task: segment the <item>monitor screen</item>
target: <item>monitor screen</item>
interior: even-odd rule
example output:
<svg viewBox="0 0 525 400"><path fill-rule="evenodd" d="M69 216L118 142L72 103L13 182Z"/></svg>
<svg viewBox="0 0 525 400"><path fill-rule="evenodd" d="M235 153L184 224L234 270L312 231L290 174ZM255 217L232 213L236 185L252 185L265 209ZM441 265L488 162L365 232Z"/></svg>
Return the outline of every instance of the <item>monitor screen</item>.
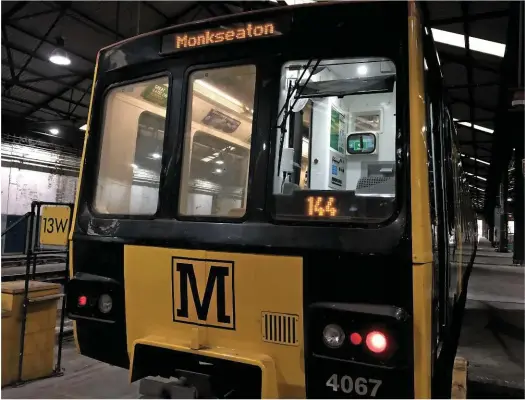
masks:
<svg viewBox="0 0 525 400"><path fill-rule="evenodd" d="M372 133L361 133L357 134L350 134L347 138L347 152L350 154L368 154L373 153L376 149L376 136Z"/></svg>

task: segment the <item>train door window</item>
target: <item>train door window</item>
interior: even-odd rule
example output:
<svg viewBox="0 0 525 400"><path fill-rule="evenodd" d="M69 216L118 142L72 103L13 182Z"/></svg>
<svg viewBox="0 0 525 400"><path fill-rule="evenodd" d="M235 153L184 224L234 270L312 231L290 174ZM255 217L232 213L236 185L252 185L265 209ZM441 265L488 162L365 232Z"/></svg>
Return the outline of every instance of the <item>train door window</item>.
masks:
<svg viewBox="0 0 525 400"><path fill-rule="evenodd" d="M255 91L256 68L253 64L231 67L203 70L194 72L190 75L181 185L180 189L179 214L185 216L227 217L234 218L242 217L245 213L246 205Z"/></svg>
<svg viewBox="0 0 525 400"><path fill-rule="evenodd" d="M388 219L394 211L396 186L396 68L391 60L383 58L354 59L350 58L313 61L290 61L283 65L281 72L281 82L276 135L273 186L275 214L276 218L289 220L355 222L379 222ZM304 163L308 163L307 185L303 184L297 173ZM307 129L300 128L301 114L310 115ZM306 145L305 131L308 136Z"/></svg>
<svg viewBox="0 0 525 400"><path fill-rule="evenodd" d="M161 77L117 87L110 90L105 99L101 151L94 203L94 209L101 214L135 215L154 215L157 209L161 166L169 85L169 77Z"/></svg>

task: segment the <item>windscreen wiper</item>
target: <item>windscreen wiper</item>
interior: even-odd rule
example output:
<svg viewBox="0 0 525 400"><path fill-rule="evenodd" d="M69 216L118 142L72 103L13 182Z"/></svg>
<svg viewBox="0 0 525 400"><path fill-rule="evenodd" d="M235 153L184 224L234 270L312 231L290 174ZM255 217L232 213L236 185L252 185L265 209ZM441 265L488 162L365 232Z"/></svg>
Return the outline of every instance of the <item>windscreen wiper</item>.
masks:
<svg viewBox="0 0 525 400"><path fill-rule="evenodd" d="M296 81L293 87L289 85L286 99L283 106L279 112L277 118L277 122L284 110L283 120L278 127L280 130L280 138L278 160L278 165L277 176L280 176L280 169L284 144L284 139L286 131L286 123L293 109L300 97L304 89L316 70L321 60L322 59L318 59L305 81L303 85L299 86L301 81L312 63L314 59L312 58L306 64L303 71L300 76ZM297 91L293 104L288 108L292 95Z"/></svg>

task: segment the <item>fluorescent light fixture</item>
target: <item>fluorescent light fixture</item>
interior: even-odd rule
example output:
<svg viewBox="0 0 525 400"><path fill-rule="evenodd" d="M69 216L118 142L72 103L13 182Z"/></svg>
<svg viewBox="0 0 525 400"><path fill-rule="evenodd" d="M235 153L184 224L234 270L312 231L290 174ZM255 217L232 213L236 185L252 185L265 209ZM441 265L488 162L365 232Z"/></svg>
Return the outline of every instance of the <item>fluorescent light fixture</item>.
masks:
<svg viewBox="0 0 525 400"><path fill-rule="evenodd" d="M222 160L217 160L215 163L219 165L225 164L224 163L224 161Z"/></svg>
<svg viewBox="0 0 525 400"><path fill-rule="evenodd" d="M475 51L500 57L504 57L506 45L501 43L486 40L474 37L469 37L469 46L471 50ZM432 27L433 38L437 42L457 47L465 48L465 36L463 35L438 29Z"/></svg>
<svg viewBox="0 0 525 400"><path fill-rule="evenodd" d="M362 65L357 68L357 73L360 75L366 75L367 71L367 66L363 65Z"/></svg>
<svg viewBox="0 0 525 400"><path fill-rule="evenodd" d="M459 124L468 127L472 127L473 124L473 126L474 129L488 133L492 134L494 131L493 129L487 128L486 127L474 124L469 123L471 122L459 121L457 120L459 119L454 118L454 121Z"/></svg>
<svg viewBox="0 0 525 400"><path fill-rule="evenodd" d="M79 130L84 131L88 130L87 129L87 124L82 125L79 129Z"/></svg>
<svg viewBox="0 0 525 400"><path fill-rule="evenodd" d="M214 172L218 173L222 173L222 169L218 168L214 170L216 171Z"/></svg>
<svg viewBox="0 0 525 400"><path fill-rule="evenodd" d="M55 128L51 128L49 131L50 133L54 135L58 135L60 131L58 130L60 129Z"/></svg>
<svg viewBox="0 0 525 400"><path fill-rule="evenodd" d="M480 191L485 192L485 189L479 188L473 185L470 185L469 183L469 187L471 187Z"/></svg>
<svg viewBox="0 0 525 400"><path fill-rule="evenodd" d="M194 82L203 87L228 100L234 104L240 107L244 108L244 104L235 98L224 92L212 85L204 81L199 79Z"/></svg>
<svg viewBox="0 0 525 400"><path fill-rule="evenodd" d="M289 5L296 5L306 3L312 3L316 1L314 0L285 0L286 4Z"/></svg>
<svg viewBox="0 0 525 400"><path fill-rule="evenodd" d="M480 159L475 158L462 153L461 152L461 156L468 158L473 161L481 163L486 165L490 165L490 162L485 161Z"/></svg>
<svg viewBox="0 0 525 400"><path fill-rule="evenodd" d="M486 178L475 175L469 172L465 172L466 174L474 177L480 180L484 181L488 180Z"/></svg>
<svg viewBox="0 0 525 400"><path fill-rule="evenodd" d="M161 154L157 153L152 153L151 156L155 159L160 159L162 157Z"/></svg>

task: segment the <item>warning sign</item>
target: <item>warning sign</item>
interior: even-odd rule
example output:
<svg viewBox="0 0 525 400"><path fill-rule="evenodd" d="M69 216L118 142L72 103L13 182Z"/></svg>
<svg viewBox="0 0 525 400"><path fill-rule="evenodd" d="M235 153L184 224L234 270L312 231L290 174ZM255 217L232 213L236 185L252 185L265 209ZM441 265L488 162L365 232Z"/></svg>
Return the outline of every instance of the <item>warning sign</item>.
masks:
<svg viewBox="0 0 525 400"><path fill-rule="evenodd" d="M42 209L42 214L40 224L40 245L54 245L63 246L67 245L67 241L69 232L70 218L70 208L63 206L44 206Z"/></svg>

